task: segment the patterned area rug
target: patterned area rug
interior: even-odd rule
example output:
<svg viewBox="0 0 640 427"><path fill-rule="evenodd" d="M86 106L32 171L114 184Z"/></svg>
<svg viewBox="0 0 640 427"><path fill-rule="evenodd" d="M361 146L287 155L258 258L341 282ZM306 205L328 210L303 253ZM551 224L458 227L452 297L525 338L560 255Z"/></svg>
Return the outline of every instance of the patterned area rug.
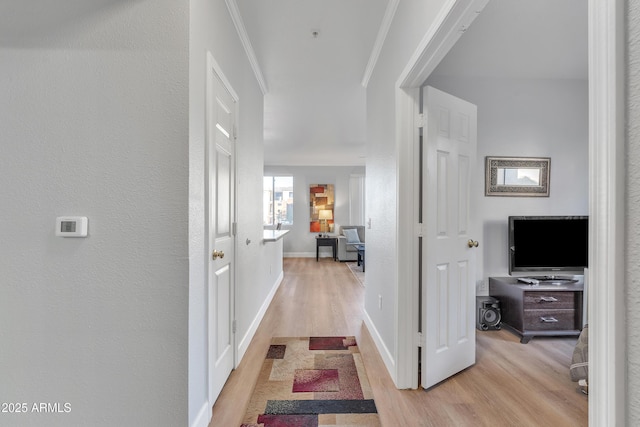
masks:
<svg viewBox="0 0 640 427"><path fill-rule="evenodd" d="M360 283L360 284L364 286L365 280L365 274L362 270L362 266L358 266L356 262L347 262L345 263L352 273Z"/></svg>
<svg viewBox="0 0 640 427"><path fill-rule="evenodd" d="M381 426L379 418L362 360L354 337L305 337L303 338L273 338L241 427L310 427L333 426Z"/></svg>

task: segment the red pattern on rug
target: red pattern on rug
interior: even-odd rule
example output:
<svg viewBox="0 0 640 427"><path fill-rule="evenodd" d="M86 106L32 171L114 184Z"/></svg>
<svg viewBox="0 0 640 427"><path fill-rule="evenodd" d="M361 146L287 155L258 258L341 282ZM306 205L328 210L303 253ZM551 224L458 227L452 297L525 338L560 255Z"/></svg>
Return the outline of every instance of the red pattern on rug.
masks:
<svg viewBox="0 0 640 427"><path fill-rule="evenodd" d="M315 415L260 415L258 418L258 423L262 424L266 427L318 427L318 417Z"/></svg>
<svg viewBox="0 0 640 427"><path fill-rule="evenodd" d="M242 427L295 427L340 426L380 426L380 422L370 386L365 371L363 361L354 337L291 337L273 338L263 365L243 422Z"/></svg>
<svg viewBox="0 0 640 427"><path fill-rule="evenodd" d="M348 337L309 337L309 350L348 350L350 346L356 346L355 338L351 337L347 338Z"/></svg>
<svg viewBox="0 0 640 427"><path fill-rule="evenodd" d="M340 390L339 386L338 373L338 369L297 369L295 373L292 392L296 393L301 392L336 392Z"/></svg>

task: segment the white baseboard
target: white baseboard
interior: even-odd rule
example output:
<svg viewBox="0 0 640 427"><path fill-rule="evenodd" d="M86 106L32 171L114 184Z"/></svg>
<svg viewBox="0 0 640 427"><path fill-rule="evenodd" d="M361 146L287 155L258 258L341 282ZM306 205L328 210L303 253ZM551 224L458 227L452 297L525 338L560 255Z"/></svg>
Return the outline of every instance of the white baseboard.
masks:
<svg viewBox="0 0 640 427"><path fill-rule="evenodd" d="M287 252L283 253L283 258L311 258L315 257L315 253L307 252Z"/></svg>
<svg viewBox="0 0 640 427"><path fill-rule="evenodd" d="M277 290L282 282L285 274L282 271L277 278L274 284L249 328L241 340L238 346L238 351L236 367L238 366L248 348L251 341L271 302L274 297Z"/></svg>
<svg viewBox="0 0 640 427"><path fill-rule="evenodd" d="M373 339L379 353L382 358L385 365L395 385L397 386L396 364L392 354L388 349L381 337L374 324L370 317L365 308L364 313L364 321L370 334Z"/></svg>
<svg viewBox="0 0 640 427"><path fill-rule="evenodd" d="M283 258L314 258L316 257L316 253L314 252L287 252L283 253ZM321 250L319 254L319 258L331 258L334 256L333 255L330 250L325 252L321 248Z"/></svg>
<svg viewBox="0 0 640 427"><path fill-rule="evenodd" d="M208 403L210 402L205 402L202 406L196 418L190 426L191 427L208 427L209 424L212 418L212 408L213 404Z"/></svg>

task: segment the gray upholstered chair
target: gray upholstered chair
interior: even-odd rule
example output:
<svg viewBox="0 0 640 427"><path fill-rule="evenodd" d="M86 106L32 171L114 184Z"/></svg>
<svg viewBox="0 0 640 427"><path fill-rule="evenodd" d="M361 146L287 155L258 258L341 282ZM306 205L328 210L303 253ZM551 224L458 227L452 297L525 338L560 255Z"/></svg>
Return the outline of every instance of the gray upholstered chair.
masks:
<svg viewBox="0 0 640 427"><path fill-rule="evenodd" d="M355 247L356 244L365 244L365 226L341 226L338 238L338 251L337 256L339 261L357 261L357 250ZM357 239L353 239L356 235L352 232L344 231L346 230L356 230L357 235ZM351 235L351 239L347 238L350 233Z"/></svg>

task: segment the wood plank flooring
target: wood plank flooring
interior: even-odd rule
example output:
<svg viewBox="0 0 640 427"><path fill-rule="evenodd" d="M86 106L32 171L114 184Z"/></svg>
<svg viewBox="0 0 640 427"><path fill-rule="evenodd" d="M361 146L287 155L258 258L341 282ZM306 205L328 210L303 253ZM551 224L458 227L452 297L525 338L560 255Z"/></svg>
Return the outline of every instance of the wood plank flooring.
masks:
<svg viewBox="0 0 640 427"><path fill-rule="evenodd" d="M209 427L239 426L272 336L353 335L358 341L383 425L392 427L399 426L492 426L588 426L588 399L569 378L568 368L576 338L534 338L529 344L520 344L517 337L506 331L477 331L477 361L475 365L428 390L400 390L396 389L363 322L363 307L364 289L345 264L325 258L318 262L310 258L284 258L284 279L240 365L231 375L213 408L213 417Z"/></svg>

